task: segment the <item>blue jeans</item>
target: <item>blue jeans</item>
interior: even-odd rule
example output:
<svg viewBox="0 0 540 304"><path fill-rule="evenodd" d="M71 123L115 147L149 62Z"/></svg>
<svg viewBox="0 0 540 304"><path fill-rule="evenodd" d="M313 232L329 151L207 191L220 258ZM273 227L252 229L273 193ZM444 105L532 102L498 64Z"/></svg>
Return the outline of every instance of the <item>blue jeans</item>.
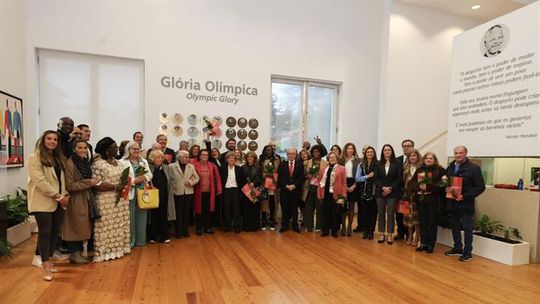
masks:
<svg viewBox="0 0 540 304"><path fill-rule="evenodd" d="M458 250L462 250L461 230L465 231L464 232L464 241L465 245L463 249L464 255L471 255L472 251L473 231L473 214L468 213L459 211L455 211L451 213L450 224L452 228L452 232L454 243L454 249Z"/></svg>

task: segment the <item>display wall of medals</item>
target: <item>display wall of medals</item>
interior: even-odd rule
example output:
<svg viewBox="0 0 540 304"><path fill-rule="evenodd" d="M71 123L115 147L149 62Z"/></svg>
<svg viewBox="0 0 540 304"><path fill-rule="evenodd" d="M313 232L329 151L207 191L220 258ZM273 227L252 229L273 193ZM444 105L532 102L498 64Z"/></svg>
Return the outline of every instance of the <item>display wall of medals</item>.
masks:
<svg viewBox="0 0 540 304"><path fill-rule="evenodd" d="M237 148L244 152L245 150L255 151L259 148L257 142L259 135L257 129L259 125L259 121L255 118L236 117L230 116L223 120L222 116L216 115L212 116L192 114L170 113L162 112L159 116L160 125L158 130L159 134L180 138L189 142L190 146L197 145L204 146L204 138L210 123L213 133L211 140L211 144L212 148L221 149L228 139L237 139Z"/></svg>

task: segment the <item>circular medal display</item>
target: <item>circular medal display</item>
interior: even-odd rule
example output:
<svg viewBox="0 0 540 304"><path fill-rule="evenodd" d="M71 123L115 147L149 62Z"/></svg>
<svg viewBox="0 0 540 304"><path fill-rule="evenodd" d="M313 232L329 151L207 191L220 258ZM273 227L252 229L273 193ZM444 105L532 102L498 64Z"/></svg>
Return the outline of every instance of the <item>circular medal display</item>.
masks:
<svg viewBox="0 0 540 304"><path fill-rule="evenodd" d="M250 130L248 133L248 137L252 140L256 140L258 137L258 132L255 130Z"/></svg>
<svg viewBox="0 0 540 304"><path fill-rule="evenodd" d="M240 128L244 128L246 127L248 123L246 118L242 117L238 119L238 125Z"/></svg>
<svg viewBox="0 0 540 304"><path fill-rule="evenodd" d="M160 113L159 119L162 124L166 124L169 121L168 114L164 112L162 113Z"/></svg>
<svg viewBox="0 0 540 304"><path fill-rule="evenodd" d="M232 128L229 128L226 132L226 137L230 139L234 139L236 135L236 131Z"/></svg>
<svg viewBox="0 0 540 304"><path fill-rule="evenodd" d="M254 141L250 141L248 145L249 150L252 151L256 151L258 148L258 144Z"/></svg>
<svg viewBox="0 0 540 304"><path fill-rule="evenodd" d="M231 116L226 119L226 125L231 128L236 126L236 120L235 118Z"/></svg>
<svg viewBox="0 0 540 304"><path fill-rule="evenodd" d="M193 126L197 124L197 115L193 114L192 114L188 116L188 123Z"/></svg>
<svg viewBox="0 0 540 304"><path fill-rule="evenodd" d="M178 125L182 124L184 119L183 120L183 116L179 113L175 113L173 117L173 123L177 125Z"/></svg>
<svg viewBox="0 0 540 304"><path fill-rule="evenodd" d="M176 126L173 127L172 133L175 137L179 137L182 136L183 132L183 130L181 126L176 125Z"/></svg>
<svg viewBox="0 0 540 304"><path fill-rule="evenodd" d="M237 143L238 150L239 148L241 151L245 151L247 147L247 145L245 141L241 140Z"/></svg>
<svg viewBox="0 0 540 304"><path fill-rule="evenodd" d="M242 139L246 139L247 135L247 131L245 129L242 129L238 130L237 134L238 138L244 140Z"/></svg>
<svg viewBox="0 0 540 304"><path fill-rule="evenodd" d="M191 138L197 137L198 133L199 135L199 130L195 127L190 127L187 132L189 137L193 137Z"/></svg>
<svg viewBox="0 0 540 304"><path fill-rule="evenodd" d="M255 129L258 127L259 123L257 119L253 118L252 118L249 120L249 124L250 128Z"/></svg>

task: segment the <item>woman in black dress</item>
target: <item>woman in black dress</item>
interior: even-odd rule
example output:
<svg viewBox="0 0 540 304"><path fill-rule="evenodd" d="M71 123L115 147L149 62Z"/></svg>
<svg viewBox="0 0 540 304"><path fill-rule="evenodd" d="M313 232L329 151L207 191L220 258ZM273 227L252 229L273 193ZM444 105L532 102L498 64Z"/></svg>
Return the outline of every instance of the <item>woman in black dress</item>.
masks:
<svg viewBox="0 0 540 304"><path fill-rule="evenodd" d="M261 221L260 214L261 216L261 207L259 197L253 203L245 194L242 196L243 200L243 215L244 231L257 231L260 229ZM244 176L247 182L253 187L257 188L261 186L262 182L262 171L261 167L257 164L257 156L254 152L250 151L246 155L246 163L242 168L244 171ZM243 188L243 185L239 186Z"/></svg>

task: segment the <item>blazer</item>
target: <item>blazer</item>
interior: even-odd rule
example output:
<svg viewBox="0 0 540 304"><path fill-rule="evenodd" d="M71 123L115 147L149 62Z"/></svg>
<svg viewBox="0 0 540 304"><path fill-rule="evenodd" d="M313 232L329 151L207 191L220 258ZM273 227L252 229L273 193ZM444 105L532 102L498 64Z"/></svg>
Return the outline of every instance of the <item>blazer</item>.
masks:
<svg viewBox="0 0 540 304"><path fill-rule="evenodd" d="M210 210L212 213L215 209L215 200L216 196L222 192L222 187L220 175L216 166L212 162L208 161L207 163L210 171ZM195 187L194 196L194 208L195 214L199 215L202 214L202 193L200 187L200 183ZM198 162L194 165L197 172L200 172L202 166L201 162Z"/></svg>
<svg viewBox="0 0 540 304"><path fill-rule="evenodd" d="M235 165L234 167L235 171L235 175L238 188L241 189L246 183L246 179L244 175L244 170L239 166ZM228 164L222 168L220 172L222 185L222 188L225 189L226 184L228 177Z"/></svg>
<svg viewBox="0 0 540 304"><path fill-rule="evenodd" d="M185 170L183 173L179 164L180 163L176 162L170 165L169 164L169 168L171 179L172 191L174 195L187 195L194 194L194 186L198 183L200 179L197 173L194 165L190 163L186 164ZM186 186L185 182L188 179L190 186Z"/></svg>
<svg viewBox="0 0 540 304"><path fill-rule="evenodd" d="M352 160L352 177L350 178L356 178L357 168L358 170L358 165L362 162L362 158L357 157ZM343 166L345 167L346 160L343 160L344 162Z"/></svg>
<svg viewBox="0 0 540 304"><path fill-rule="evenodd" d="M284 189L281 191L288 191L286 188L287 185L295 185L295 189L294 189L293 193L300 195L302 190L302 183L304 179L304 167L301 161L295 161L294 167L292 175L290 174L289 169L289 160L283 160L280 164L278 171L278 184L277 182L279 188Z"/></svg>
<svg viewBox="0 0 540 304"><path fill-rule="evenodd" d="M480 167L472 163L467 158L458 168L457 174L456 171L456 165L454 160L447 168L447 173L449 177L457 176L463 178L462 187L462 191L463 201L458 202L458 201L451 199L447 200L450 202L450 211L463 211L472 214L475 212L475 198L481 194L485 189L485 184Z"/></svg>
<svg viewBox="0 0 540 304"><path fill-rule="evenodd" d="M174 195L172 190L173 188L173 183L172 170L170 165L165 164L163 161L162 168L166 176L168 184L168 193L167 214L167 218L170 222L171 221L176 219L176 212L175 208ZM149 163L150 172L154 172L155 168L155 166L151 163Z"/></svg>
<svg viewBox="0 0 540 304"><path fill-rule="evenodd" d="M338 200L340 196L347 197L347 188L345 167L338 164L337 163L334 167L335 172L333 189L333 199ZM331 174L331 172L327 172L329 168L329 164L324 167L321 167L319 174L319 179L321 182L324 177L324 174ZM325 189L319 185L317 195L320 200L324 199L325 193Z"/></svg>
<svg viewBox="0 0 540 304"><path fill-rule="evenodd" d="M306 201L309 190L311 179L311 177L307 175L310 169L313 165L313 159L311 159L304 162L305 176L306 177L303 183L303 186L301 200ZM327 166L328 162L326 160L322 159L321 158L320 163L319 170L324 167ZM319 178L318 173L317 174L317 178Z"/></svg>
<svg viewBox="0 0 540 304"><path fill-rule="evenodd" d="M380 198L385 198L382 194L382 187L392 187L392 192L386 197L399 199L401 196L401 188L402 182L403 168L401 164L397 161L391 162L389 169L388 174L386 174L385 167L385 160L383 159L378 163L374 172L375 177L374 181L376 185L376 195Z"/></svg>
<svg viewBox="0 0 540 304"><path fill-rule="evenodd" d="M151 171L147 160L143 158L140 158L139 161L145 169L147 171L144 175L146 179L146 183L151 181L153 176ZM119 162L124 166L129 168L129 175L132 179L132 182L135 178L135 173L133 169L133 167L129 159L123 159ZM131 200L135 197L135 188L133 184L130 191L128 199Z"/></svg>
<svg viewBox="0 0 540 304"><path fill-rule="evenodd" d="M54 212L58 206L58 202L54 198L55 196L68 194L65 187L65 175L62 169L60 177L61 187L59 190L59 182L54 167L47 167L42 165L41 160L38 153L29 155L27 168L29 173L28 186L28 206L29 212Z"/></svg>

